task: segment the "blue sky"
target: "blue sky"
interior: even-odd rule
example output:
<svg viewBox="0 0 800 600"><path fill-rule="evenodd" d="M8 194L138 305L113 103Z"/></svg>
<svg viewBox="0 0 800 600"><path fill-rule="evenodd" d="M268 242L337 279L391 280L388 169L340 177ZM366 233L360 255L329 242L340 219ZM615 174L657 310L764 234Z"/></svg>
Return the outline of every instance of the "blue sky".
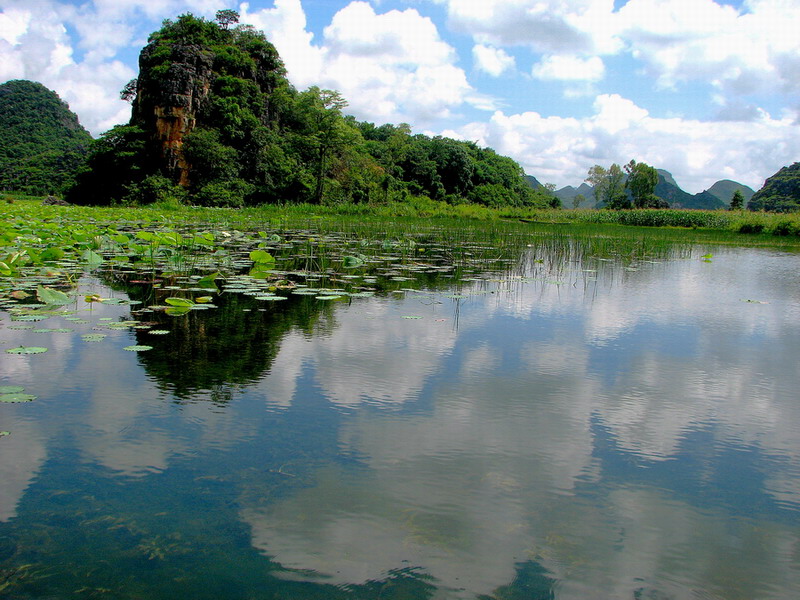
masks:
<svg viewBox="0 0 800 600"><path fill-rule="evenodd" d="M291 82L300 90L313 85L339 90L349 102L348 112L365 121L412 124L413 131L476 141L517 159L529 174L558 186L579 185L592 165L642 161L670 171L685 190L698 193L720 179L734 179L757 189L775 171L800 159L800 2L793 0L254 0L246 3L213 0L4 0L0 13L0 80L29 79L41 82L67 101L94 136L129 118L130 108L117 93L137 72L137 54L161 21L188 12L211 18L217 10L230 7L240 12L243 21L265 31L285 61Z"/></svg>

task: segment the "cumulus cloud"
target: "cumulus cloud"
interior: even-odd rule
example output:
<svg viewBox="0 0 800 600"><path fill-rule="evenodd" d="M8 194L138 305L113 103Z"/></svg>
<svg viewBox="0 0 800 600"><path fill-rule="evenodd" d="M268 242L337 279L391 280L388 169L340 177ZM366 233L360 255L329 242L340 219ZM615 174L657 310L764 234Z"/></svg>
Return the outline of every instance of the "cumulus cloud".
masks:
<svg viewBox="0 0 800 600"><path fill-rule="evenodd" d="M766 116L759 120L727 122L654 117L630 100L614 94L596 97L592 115L582 118L547 117L535 112L509 114L497 110L488 122L474 122L457 129L458 136L495 148L499 152L513 157L530 173L545 181L551 181L560 186L581 183L591 165L626 161L633 157L680 175L680 185L688 191L698 192L709 187L718 179L729 178L757 188L763 184L764 173L771 174L784 165L787 156L800 156L800 144L791 117L778 119Z"/></svg>
<svg viewBox="0 0 800 600"><path fill-rule="evenodd" d="M319 83L319 75L323 71L322 64L324 54L321 48L313 44L313 33L307 31L307 19L300 0L275 0L273 8L250 11L250 3L242 3L240 7L241 22L249 24L265 32L268 38L277 48L293 83L301 89Z"/></svg>
<svg viewBox="0 0 800 600"><path fill-rule="evenodd" d="M497 77L507 71L515 68L515 59L502 49L482 44L478 44L473 47L473 60L477 69L492 76Z"/></svg>
<svg viewBox="0 0 800 600"><path fill-rule="evenodd" d="M303 6L299 0L276 0L274 8L251 12L247 4L242 5L242 20L263 29L283 57L292 83L301 88L313 85L338 89L350 103L349 111L361 118L382 121L409 121L421 126L436 119L447 118L461 105L475 96L464 71L455 65L457 57L453 48L442 40L434 22L414 9L394 10L379 14L369 3L361 1L352 2L337 12L323 33L323 39L317 45L308 29Z"/></svg>
<svg viewBox="0 0 800 600"><path fill-rule="evenodd" d="M587 81L599 81L604 77L605 67L602 59L596 56L586 58L570 55L551 55L545 57L533 67L532 72L533 76L544 80Z"/></svg>
<svg viewBox="0 0 800 600"><path fill-rule="evenodd" d="M529 0L485 0L478 2L471 0L446 0L450 26L473 35L477 41L502 46L527 46L541 52L610 52L619 49L621 43L614 35L613 18L613 0L561 0L557 2L545 2Z"/></svg>
<svg viewBox="0 0 800 600"><path fill-rule="evenodd" d="M668 2L653 0L630 0L619 12L619 32L629 45L634 56L645 63L662 87L672 87L684 81L707 81L719 89L734 95L772 91L794 93L800 89L800 79L796 76L800 68L800 52L795 33L800 25L800 4L785 0L752 0L745 3L746 12L709 0L675 0Z"/></svg>

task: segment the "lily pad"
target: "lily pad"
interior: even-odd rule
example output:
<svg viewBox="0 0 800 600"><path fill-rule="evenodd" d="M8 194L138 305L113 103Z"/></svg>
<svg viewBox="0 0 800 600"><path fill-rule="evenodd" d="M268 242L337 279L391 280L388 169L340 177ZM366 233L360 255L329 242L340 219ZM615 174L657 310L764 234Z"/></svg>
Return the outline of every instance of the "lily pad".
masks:
<svg viewBox="0 0 800 600"><path fill-rule="evenodd" d="M168 330L158 329L154 329L147 332L152 335L166 335L170 333L170 331Z"/></svg>
<svg viewBox="0 0 800 600"><path fill-rule="evenodd" d="M21 393L9 393L0 395L0 403L20 403L29 402L35 400L37 397L31 394Z"/></svg>
<svg viewBox="0 0 800 600"><path fill-rule="evenodd" d="M37 288L36 296L39 301L46 305L55 306L63 306L72 302L72 298L64 292L39 285Z"/></svg>
<svg viewBox="0 0 800 600"><path fill-rule="evenodd" d="M103 257L96 253L91 250L86 249L81 256L81 259L90 266L96 266L102 264L104 261Z"/></svg>
<svg viewBox="0 0 800 600"><path fill-rule="evenodd" d="M139 352L151 350L154 348L152 346L142 345L130 345L132 346L127 346L123 348L123 350L135 352Z"/></svg>
<svg viewBox="0 0 800 600"><path fill-rule="evenodd" d="M13 354L37 354L46 352L48 349L44 347L27 347L22 346L6 350L6 353Z"/></svg>
<svg viewBox="0 0 800 600"><path fill-rule="evenodd" d="M249 253L249 258L255 263L265 265L275 263L275 258L268 252L264 250L255 250Z"/></svg>
<svg viewBox="0 0 800 600"><path fill-rule="evenodd" d="M101 341L108 336L105 334L86 334L82 336L83 341L88 342L97 342Z"/></svg>
<svg viewBox="0 0 800 600"><path fill-rule="evenodd" d="M177 307L191 307L195 304L193 301L183 298L175 297L171 297L165 299L166 304Z"/></svg>
<svg viewBox="0 0 800 600"><path fill-rule="evenodd" d="M4 395L7 394L14 394L19 393L24 391L24 386L0 386L0 394Z"/></svg>

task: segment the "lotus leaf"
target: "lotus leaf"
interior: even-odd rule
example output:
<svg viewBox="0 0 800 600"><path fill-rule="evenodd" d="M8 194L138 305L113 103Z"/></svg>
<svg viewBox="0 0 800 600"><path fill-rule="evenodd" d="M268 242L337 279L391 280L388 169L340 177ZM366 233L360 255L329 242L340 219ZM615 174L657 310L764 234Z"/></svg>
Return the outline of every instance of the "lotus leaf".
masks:
<svg viewBox="0 0 800 600"><path fill-rule="evenodd" d="M275 262L275 258L268 252L264 250L258 249L250 252L249 257L254 263L262 264L271 264Z"/></svg>
<svg viewBox="0 0 800 600"><path fill-rule="evenodd" d="M0 394L4 395L7 394L14 394L19 393L24 391L24 386L0 386Z"/></svg>
<svg viewBox="0 0 800 600"><path fill-rule="evenodd" d="M103 263L104 261L103 257L91 250L86 249L81 256L81 260L86 263L90 266L95 266Z"/></svg>
<svg viewBox="0 0 800 600"><path fill-rule="evenodd" d="M105 334L86 334L82 336L83 341L88 342L97 342L101 341L108 336Z"/></svg>
<svg viewBox="0 0 800 600"><path fill-rule="evenodd" d="M6 350L6 353L13 354L34 354L43 353L47 351L48 349L44 347L27 347L22 346Z"/></svg>
<svg viewBox="0 0 800 600"><path fill-rule="evenodd" d="M0 394L0 403L20 403L29 402L35 400L37 397L31 394L19 393Z"/></svg>
<svg viewBox="0 0 800 600"><path fill-rule="evenodd" d="M36 296L39 301L46 305L55 306L62 306L72 302L72 298L64 292L39 285L37 288Z"/></svg>
<svg viewBox="0 0 800 600"><path fill-rule="evenodd" d="M183 298L175 297L165 298L166 303L172 306L179 307L192 307L195 303L191 300Z"/></svg>

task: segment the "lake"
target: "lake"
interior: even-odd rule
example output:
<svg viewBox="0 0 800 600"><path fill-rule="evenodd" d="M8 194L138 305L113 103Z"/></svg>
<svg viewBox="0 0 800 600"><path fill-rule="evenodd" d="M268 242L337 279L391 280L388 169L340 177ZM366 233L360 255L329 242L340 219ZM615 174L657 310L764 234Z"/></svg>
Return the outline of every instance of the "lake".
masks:
<svg viewBox="0 0 800 600"><path fill-rule="evenodd" d="M347 269L297 249L319 241L314 233L282 234L271 276L222 274L215 290L192 287L203 273L163 280L156 289L123 268L85 269L76 274L78 294L57 311L6 303L0 324L0 431L0 595L10 598L377 599L787 599L800 597L800 254L761 248L617 241L604 235L581 241L564 232L531 227L501 250L464 232L458 253L432 234L394 243L349 245ZM192 298L192 306L166 313L167 298Z"/></svg>

